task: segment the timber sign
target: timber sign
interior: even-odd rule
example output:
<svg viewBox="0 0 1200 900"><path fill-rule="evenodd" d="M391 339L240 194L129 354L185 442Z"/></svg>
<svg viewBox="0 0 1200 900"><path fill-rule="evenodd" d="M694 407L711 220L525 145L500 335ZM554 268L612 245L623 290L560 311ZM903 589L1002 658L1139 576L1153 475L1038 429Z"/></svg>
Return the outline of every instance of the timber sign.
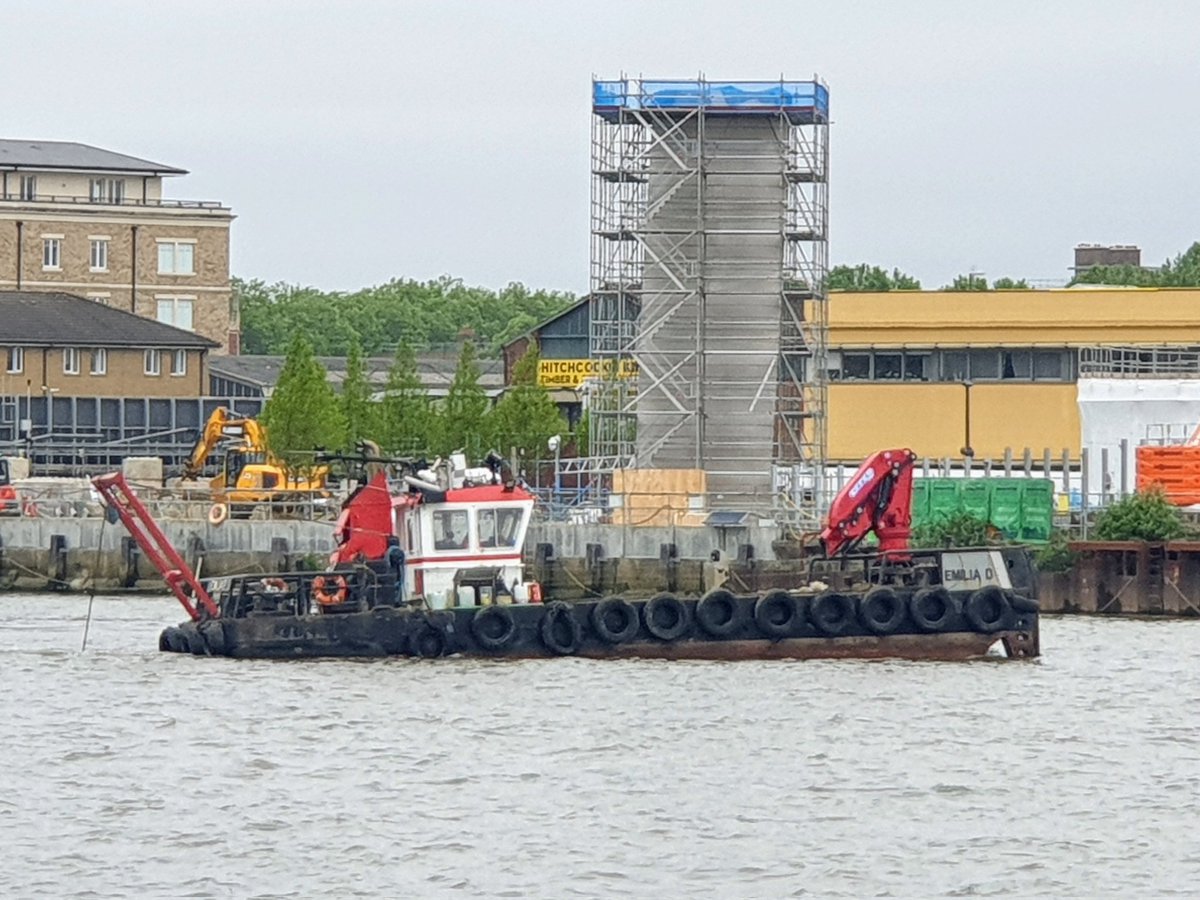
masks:
<svg viewBox="0 0 1200 900"><path fill-rule="evenodd" d="M539 359L538 382L541 387L578 389L587 378L629 378L638 375L638 366L635 360L627 359L621 360L618 368L616 360L606 359Z"/></svg>

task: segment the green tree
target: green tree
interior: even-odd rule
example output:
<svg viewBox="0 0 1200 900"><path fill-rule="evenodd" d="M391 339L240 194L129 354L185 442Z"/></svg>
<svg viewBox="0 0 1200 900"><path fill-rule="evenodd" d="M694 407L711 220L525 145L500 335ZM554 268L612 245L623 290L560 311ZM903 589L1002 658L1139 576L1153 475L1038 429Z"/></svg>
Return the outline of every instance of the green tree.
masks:
<svg viewBox="0 0 1200 900"><path fill-rule="evenodd" d="M419 377L415 353L407 340L397 345L393 363L389 371L384 398L381 405L380 441L385 448L402 455L420 456L429 453L434 415L428 395Z"/></svg>
<svg viewBox="0 0 1200 900"><path fill-rule="evenodd" d="M978 547L990 543L990 532L989 523L985 520L966 512L960 512L952 515L944 515L914 528L911 541L912 546L922 548L949 547Z"/></svg>
<svg viewBox="0 0 1200 900"><path fill-rule="evenodd" d="M353 447L360 441L366 439L378 440L376 415L374 406L371 401L371 390L367 380L362 350L359 342L355 341L350 345L341 397L341 407L346 423L346 447Z"/></svg>
<svg viewBox="0 0 1200 900"><path fill-rule="evenodd" d="M311 344L303 333L296 333L290 342L285 362L274 390L263 411L261 419L267 430L267 443L273 455L282 461L289 472L310 472L314 466L314 451L318 448L339 449L345 446L346 423L341 404L328 382L326 370L316 358Z"/></svg>
<svg viewBox="0 0 1200 900"><path fill-rule="evenodd" d="M855 266L845 265L836 266L831 269L827 281L827 289L851 292L883 292L895 290L921 290L920 281L894 268L890 274L880 266L871 266L864 263Z"/></svg>
<svg viewBox="0 0 1200 900"><path fill-rule="evenodd" d="M1177 508L1170 503L1161 487L1153 486L1150 490L1133 494L1107 507L1100 515L1096 523L1094 535L1098 540L1135 540L1156 542L1178 539L1188 535L1188 530Z"/></svg>
<svg viewBox="0 0 1200 900"><path fill-rule="evenodd" d="M1015 280L1007 277L996 279L992 286L992 290L1007 290L1020 289L1025 290L1029 289L1029 285L1025 279L1019 279Z"/></svg>
<svg viewBox="0 0 1200 900"><path fill-rule="evenodd" d="M233 284L241 310L244 352L282 354L291 335L300 330L322 355L347 355L351 344L358 340L367 356L388 352L404 339L418 347L453 343L460 334L469 335L494 353L502 343L572 304L576 297L566 292L531 290L516 282L497 291L465 285L461 280L445 277L427 282L399 279L350 293L321 291L311 287L234 279Z"/></svg>
<svg viewBox="0 0 1200 900"><path fill-rule="evenodd" d="M949 292L985 291L989 290L989 285L985 277L981 275L968 274L966 275L959 275L954 278L951 284L942 286L939 290Z"/></svg>
<svg viewBox="0 0 1200 900"><path fill-rule="evenodd" d="M465 342L462 347L457 367L437 421L436 433L433 437L433 444L437 453L444 456L458 450L464 450L470 460L477 461L491 448L492 438L488 398L480 383L480 372L476 359L476 351L473 343Z"/></svg>
<svg viewBox="0 0 1200 900"><path fill-rule="evenodd" d="M556 405L537 379L539 356L536 344L532 344L514 367L511 385L492 411L492 433L500 451L507 454L514 446L521 457L530 462L547 457L547 440L556 433L566 439L568 424Z"/></svg>

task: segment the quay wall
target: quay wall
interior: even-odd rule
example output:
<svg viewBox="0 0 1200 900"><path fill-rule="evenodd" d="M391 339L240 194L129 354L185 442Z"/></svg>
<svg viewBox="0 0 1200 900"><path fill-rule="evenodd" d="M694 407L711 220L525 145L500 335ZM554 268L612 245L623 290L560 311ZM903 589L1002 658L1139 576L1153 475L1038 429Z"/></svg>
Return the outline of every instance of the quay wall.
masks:
<svg viewBox="0 0 1200 900"><path fill-rule="evenodd" d="M592 524L534 523L525 545L529 572L552 598L577 599L622 593L646 596L664 590L695 596L723 582L736 591L749 592L802 585L806 580L806 564L791 558L777 528L761 526L733 529L665 527L658 528ZM1066 573L1041 573L1038 598L1045 613L1200 617L1200 543L1076 542L1076 564ZM150 561L133 552L123 528L96 518L0 518L0 589L164 589ZM303 566L321 568L333 547L330 523L293 520L228 521L217 527L204 520L169 520L161 523L169 539L202 576L278 571Z"/></svg>

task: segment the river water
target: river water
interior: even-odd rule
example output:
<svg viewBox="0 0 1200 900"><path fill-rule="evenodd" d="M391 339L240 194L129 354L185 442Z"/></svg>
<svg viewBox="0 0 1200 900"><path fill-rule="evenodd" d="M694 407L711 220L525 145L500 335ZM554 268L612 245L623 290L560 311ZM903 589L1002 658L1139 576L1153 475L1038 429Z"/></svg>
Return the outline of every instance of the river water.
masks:
<svg viewBox="0 0 1200 900"><path fill-rule="evenodd" d="M173 601L155 597L96 598L87 650L80 652L86 597L0 595L0 897L388 898L399 897L673 897L1194 896L1200 879L1200 682L1196 662L1200 623L1059 619L1043 622L1043 660L962 664L845 661L708 663L553 661L242 662L157 653L157 632L182 617Z"/></svg>

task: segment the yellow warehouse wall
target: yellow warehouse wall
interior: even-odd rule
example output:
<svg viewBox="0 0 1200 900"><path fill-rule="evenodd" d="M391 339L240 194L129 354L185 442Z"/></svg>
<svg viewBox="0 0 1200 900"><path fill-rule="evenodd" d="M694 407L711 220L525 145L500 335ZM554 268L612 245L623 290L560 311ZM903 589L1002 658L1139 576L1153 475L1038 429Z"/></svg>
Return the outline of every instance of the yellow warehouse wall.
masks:
<svg viewBox="0 0 1200 900"><path fill-rule="evenodd" d="M865 384L830 384L828 400L828 456L832 461L857 462L878 449L908 446L921 457L961 457L964 438L966 388L960 384ZM1056 457L1065 449L1078 456L1080 448L1080 423L1075 384L1025 384L977 384L971 388L971 443L977 457L1000 458L1007 447L1020 454L1028 445L1038 455L1048 447Z"/></svg>
<svg viewBox="0 0 1200 900"><path fill-rule="evenodd" d="M923 291L879 293L831 293L829 299L830 347L1033 346L1082 346L1099 343L1196 344L1200 316L1200 290L1143 288L1095 289L1081 288L1027 291L953 292Z"/></svg>

